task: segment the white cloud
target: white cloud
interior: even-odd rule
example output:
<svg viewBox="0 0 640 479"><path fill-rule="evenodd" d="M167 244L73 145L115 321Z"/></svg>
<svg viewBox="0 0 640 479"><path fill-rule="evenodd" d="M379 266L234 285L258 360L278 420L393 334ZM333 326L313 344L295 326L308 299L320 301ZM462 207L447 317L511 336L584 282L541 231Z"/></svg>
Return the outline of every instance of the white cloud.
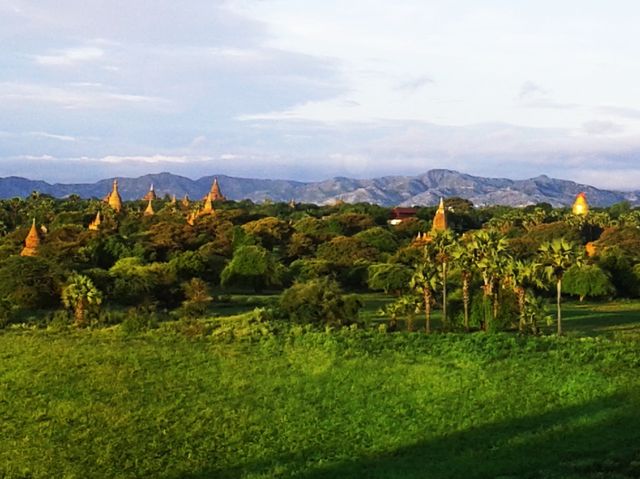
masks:
<svg viewBox="0 0 640 479"><path fill-rule="evenodd" d="M50 66L71 66L83 62L95 61L101 59L104 55L105 51L102 49L94 47L79 47L60 51L47 55L38 55L34 56L35 62L41 65Z"/></svg>

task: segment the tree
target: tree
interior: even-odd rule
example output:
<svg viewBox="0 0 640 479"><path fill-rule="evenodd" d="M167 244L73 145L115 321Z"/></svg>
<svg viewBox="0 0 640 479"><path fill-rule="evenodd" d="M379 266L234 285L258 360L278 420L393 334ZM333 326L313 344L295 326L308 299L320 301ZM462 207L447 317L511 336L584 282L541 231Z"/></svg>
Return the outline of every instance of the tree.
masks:
<svg viewBox="0 0 640 479"><path fill-rule="evenodd" d="M412 272L410 268L404 265L395 263L380 263L369 266L367 283L369 287L374 290L382 290L386 293L393 292L399 293L407 288L411 278Z"/></svg>
<svg viewBox="0 0 640 479"><path fill-rule="evenodd" d="M206 311L213 299L209 292L206 282L199 278L193 278L182 285L185 293L186 299L182 304L183 311L189 316L196 316L203 315Z"/></svg>
<svg viewBox="0 0 640 479"><path fill-rule="evenodd" d="M447 302L447 291L448 265L451 259L451 251L454 245L455 240L453 234L448 230L436 232L425 246L425 252L429 261L433 262L439 266L440 272L440 277L442 292L442 319L444 327L448 327Z"/></svg>
<svg viewBox="0 0 640 479"><path fill-rule="evenodd" d="M419 263L416 268L409 284L414 291L421 295L425 314L425 331L428 335L431 331L431 309L434 293L436 289L438 280L438 269L434 263L425 260Z"/></svg>
<svg viewBox="0 0 640 479"><path fill-rule="evenodd" d="M475 265L481 276L483 281L483 300L492 305L491 314L486 316L483 324L485 331L488 331L496 320L499 308L499 301L498 294L499 280L504 272L507 261L509 256L507 250L507 240L495 231L490 230L488 231L480 231L475 234L469 246L469 250L473 257Z"/></svg>
<svg viewBox="0 0 640 479"><path fill-rule="evenodd" d="M325 277L302 283L297 283L284 291L280 299L280 309L288 316L291 321L302 324L325 324L331 326L345 326L355 323L358 318L358 311L362 305L355 295L344 295L336 282Z"/></svg>
<svg viewBox="0 0 640 479"><path fill-rule="evenodd" d="M557 299L556 297L557 313L557 334L562 336L562 317L561 308L562 280L565 273L568 269L574 266L581 266L583 253L577 249L577 245L562 238L545 243L540 246L540 256L541 262L545 267L545 271L549 279L554 279L556 283Z"/></svg>
<svg viewBox="0 0 640 479"><path fill-rule="evenodd" d="M235 251L232 259L222 272L221 277L221 284L226 287L231 285L252 287L256 292L261 290L266 287L282 285L284 273L284 267L276 262L272 254L262 247L257 245L247 245L239 248Z"/></svg>
<svg viewBox="0 0 640 479"><path fill-rule="evenodd" d="M451 256L454 263L460 271L462 283L462 293L464 313L464 317L463 321L465 330L469 332L469 319L470 291L471 282L475 268L475 258L468 241L456 243L452 251Z"/></svg>
<svg viewBox="0 0 640 479"><path fill-rule="evenodd" d="M89 308L96 307L102 303L102 294L94 285L91 279L86 276L75 273L69 277L67 284L62 291L62 301L64 305L74 311L74 322L77 327L82 327L86 325L86 314Z"/></svg>
<svg viewBox="0 0 640 479"><path fill-rule="evenodd" d="M542 287L542 282L540 278L540 266L538 263L518 260L510 258L507 264L506 276L507 282L511 287L516 295L518 305L519 319L518 326L520 332L524 332L527 322L527 294L530 294L529 288L534 287ZM533 333L537 334L537 323L532 321L531 325Z"/></svg>
<svg viewBox="0 0 640 479"><path fill-rule="evenodd" d="M563 286L565 291L569 294L577 295L581 302L587 297L600 297L615 293L615 290L608 274L595 264L585 265L580 267L574 266L568 269L563 279Z"/></svg>

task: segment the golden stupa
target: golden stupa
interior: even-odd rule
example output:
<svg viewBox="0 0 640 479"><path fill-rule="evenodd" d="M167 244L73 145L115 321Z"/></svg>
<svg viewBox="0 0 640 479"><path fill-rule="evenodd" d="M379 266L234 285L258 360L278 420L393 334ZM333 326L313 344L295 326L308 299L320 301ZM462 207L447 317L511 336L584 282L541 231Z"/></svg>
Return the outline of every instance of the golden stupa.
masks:
<svg viewBox="0 0 640 479"><path fill-rule="evenodd" d="M94 220L89 224L88 229L94 231L98 231L100 227L102 220L100 211L98 211Z"/></svg>
<svg viewBox="0 0 640 479"><path fill-rule="evenodd" d="M217 177L213 181L210 192L205 196L205 200L210 197L212 201L225 201L226 197L222 194L220 189Z"/></svg>
<svg viewBox="0 0 640 479"><path fill-rule="evenodd" d="M149 191L146 193L142 199L146 201L151 200L156 200L157 198L157 196L154 190L154 187L151 183Z"/></svg>
<svg viewBox="0 0 640 479"><path fill-rule="evenodd" d="M188 208L190 204L190 200L188 194L185 194L183 199L181 201L182 206L186 208Z"/></svg>
<svg viewBox="0 0 640 479"><path fill-rule="evenodd" d="M193 227L200 213L200 211L201 210L197 209L196 210L189 213L187 217L187 223Z"/></svg>
<svg viewBox="0 0 640 479"><path fill-rule="evenodd" d="M210 192L207 196L205 200L203 210L199 213L202 215L210 214L214 214L215 212L214 208L213 207L213 200L214 202L213 194Z"/></svg>
<svg viewBox="0 0 640 479"><path fill-rule="evenodd" d="M112 192L109 194L107 202L112 209L119 213L122 209L122 201L118 191L118 186L117 179L114 179Z"/></svg>
<svg viewBox="0 0 640 479"><path fill-rule="evenodd" d="M39 234L36 226L36 222L34 217L31 228L25 240L25 246L22 250L20 254L22 256L36 256L41 242Z"/></svg>
<svg viewBox="0 0 640 479"><path fill-rule="evenodd" d="M446 214L444 205L444 201L441 197L438 208L436 212L433 220L432 231L443 231L447 230L447 225Z"/></svg>
<svg viewBox="0 0 640 479"><path fill-rule="evenodd" d="M586 199L586 195L583 191L577 195L577 196L572 208L572 211L574 215L582 216L586 216L589 211L589 206Z"/></svg>
<svg viewBox="0 0 640 479"><path fill-rule="evenodd" d="M153 216L155 213L152 204L152 200L150 199L148 199L148 204L144 212L144 216Z"/></svg>

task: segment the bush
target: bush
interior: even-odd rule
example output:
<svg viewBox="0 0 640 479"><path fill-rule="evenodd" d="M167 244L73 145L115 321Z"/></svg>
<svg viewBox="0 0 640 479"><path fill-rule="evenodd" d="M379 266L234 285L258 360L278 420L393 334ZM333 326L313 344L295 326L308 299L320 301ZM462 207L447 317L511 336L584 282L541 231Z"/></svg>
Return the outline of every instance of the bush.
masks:
<svg viewBox="0 0 640 479"><path fill-rule="evenodd" d="M308 324L338 326L350 325L358 322L358 312L362 305L359 299L353 295L343 295L337 283L327 278L323 278L295 284L282 294L279 305L281 310L291 321L301 324Z"/></svg>

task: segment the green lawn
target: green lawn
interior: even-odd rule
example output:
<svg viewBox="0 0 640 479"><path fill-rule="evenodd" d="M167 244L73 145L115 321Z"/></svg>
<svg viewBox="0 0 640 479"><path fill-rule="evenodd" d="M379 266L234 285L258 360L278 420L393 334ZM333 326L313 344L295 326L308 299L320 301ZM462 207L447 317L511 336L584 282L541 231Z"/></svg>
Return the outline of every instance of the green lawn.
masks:
<svg viewBox="0 0 640 479"><path fill-rule="evenodd" d="M618 316L622 328L637 327L635 306L627 305L600 311L578 305L568 305L569 338L520 338L511 334L387 334L356 332L291 334L258 342L220 342L208 337L191 339L161 331L125 337L118 329L62 332L8 330L0 333L0 477L298 478L640 478L640 343L635 335L609 335ZM578 331L604 331L600 337L574 337Z"/></svg>

